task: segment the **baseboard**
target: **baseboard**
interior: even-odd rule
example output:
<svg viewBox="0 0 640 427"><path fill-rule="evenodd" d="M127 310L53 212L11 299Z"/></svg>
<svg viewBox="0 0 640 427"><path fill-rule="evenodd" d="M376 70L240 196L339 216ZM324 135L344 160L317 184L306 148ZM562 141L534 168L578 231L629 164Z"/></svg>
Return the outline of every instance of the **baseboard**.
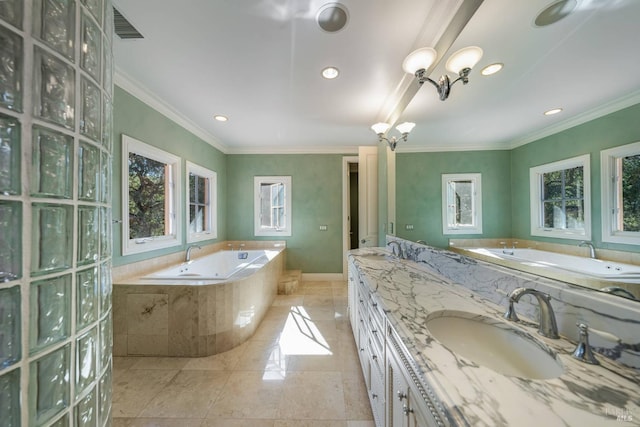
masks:
<svg viewBox="0 0 640 427"><path fill-rule="evenodd" d="M341 273L302 273L302 281L335 281L346 280L346 277Z"/></svg>

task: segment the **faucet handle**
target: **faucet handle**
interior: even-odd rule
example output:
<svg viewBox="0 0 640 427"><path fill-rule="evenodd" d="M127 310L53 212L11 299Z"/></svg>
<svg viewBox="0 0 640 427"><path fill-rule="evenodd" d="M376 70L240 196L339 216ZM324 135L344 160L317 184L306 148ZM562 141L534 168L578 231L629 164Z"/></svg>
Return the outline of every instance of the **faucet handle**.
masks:
<svg viewBox="0 0 640 427"><path fill-rule="evenodd" d="M593 354L593 353L589 344L588 335L588 325L584 323L577 323L576 325L579 330L579 339L578 344L576 348L572 354L572 357L585 363L596 365L600 364Z"/></svg>
<svg viewBox="0 0 640 427"><path fill-rule="evenodd" d="M512 248L515 249L516 249L519 242L515 241L513 242L512 243Z"/></svg>
<svg viewBox="0 0 640 427"><path fill-rule="evenodd" d="M507 249L507 245L505 241L502 241L498 243L503 246L503 249Z"/></svg>

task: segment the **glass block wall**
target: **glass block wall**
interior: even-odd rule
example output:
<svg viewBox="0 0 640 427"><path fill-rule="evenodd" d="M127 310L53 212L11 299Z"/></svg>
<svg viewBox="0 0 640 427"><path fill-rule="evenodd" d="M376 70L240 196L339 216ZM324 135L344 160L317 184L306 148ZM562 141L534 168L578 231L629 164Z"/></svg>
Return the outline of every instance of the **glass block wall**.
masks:
<svg viewBox="0 0 640 427"><path fill-rule="evenodd" d="M3 427L52 426L104 426L110 424L112 323L111 306L111 208L110 204L113 76L112 53L113 12L110 0L0 0L0 423Z"/></svg>

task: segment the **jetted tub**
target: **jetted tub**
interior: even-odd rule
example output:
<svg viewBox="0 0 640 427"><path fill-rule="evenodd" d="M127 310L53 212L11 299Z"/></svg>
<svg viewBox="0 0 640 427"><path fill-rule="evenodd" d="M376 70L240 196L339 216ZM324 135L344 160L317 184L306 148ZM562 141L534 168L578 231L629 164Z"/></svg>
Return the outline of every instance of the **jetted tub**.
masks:
<svg viewBox="0 0 640 427"><path fill-rule="evenodd" d="M640 284L640 266L588 258L564 254L531 249L467 248L460 248L490 258L516 261L528 266L546 269L558 269L604 281L633 284Z"/></svg>
<svg viewBox="0 0 640 427"><path fill-rule="evenodd" d="M278 249L235 251L221 251L148 274L123 278L114 283L113 296L113 353L117 356L163 356L194 357L207 356L230 350L248 339L255 331L274 301L278 288L278 281L284 269L285 260L284 246Z"/></svg>
<svg viewBox="0 0 640 427"><path fill-rule="evenodd" d="M216 252L206 256L149 274L140 278L142 280L169 280L173 281L196 280L221 280L228 279L236 273L248 267L253 264L262 257L266 257L270 260L278 254L278 251L268 250L248 250L246 251L224 251Z"/></svg>

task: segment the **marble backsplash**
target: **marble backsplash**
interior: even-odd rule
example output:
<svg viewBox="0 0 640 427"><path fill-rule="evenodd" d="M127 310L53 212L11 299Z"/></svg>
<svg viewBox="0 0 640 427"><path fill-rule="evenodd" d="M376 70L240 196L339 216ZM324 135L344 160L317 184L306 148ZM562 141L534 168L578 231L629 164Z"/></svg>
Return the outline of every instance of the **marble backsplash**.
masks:
<svg viewBox="0 0 640 427"><path fill-rule="evenodd" d="M428 267L445 277L471 290L480 297L507 308L508 304L508 294L513 290L520 287L527 287L537 289L550 294L560 334L573 341L577 341L578 335L577 322L583 322L593 328L613 334L620 339L619 343L607 340L594 333L589 336L594 351L627 366L640 369L640 303L562 282L478 260L456 253L419 244L387 235L387 241L396 241L401 245L405 258ZM519 316L536 323L538 318L538 307L535 298L525 295L515 307Z"/></svg>

